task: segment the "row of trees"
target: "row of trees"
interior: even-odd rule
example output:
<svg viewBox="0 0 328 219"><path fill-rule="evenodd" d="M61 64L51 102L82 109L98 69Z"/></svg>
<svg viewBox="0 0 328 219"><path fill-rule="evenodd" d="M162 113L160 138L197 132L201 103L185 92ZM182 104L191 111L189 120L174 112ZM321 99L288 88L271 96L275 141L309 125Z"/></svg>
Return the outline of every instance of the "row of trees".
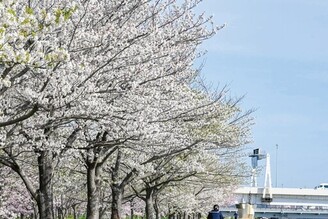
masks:
<svg viewBox="0 0 328 219"><path fill-rule="evenodd" d="M240 182L244 174L244 169L238 158L244 145L249 141L249 128L252 122L248 112L242 112L238 105L239 101L227 97L227 89L211 90L200 80L199 71L193 67L195 59L201 55L198 46L220 29L212 26L211 19L192 13L201 0L176 1L172 0L65 0L61 1L51 0L34 1L12 0L2 0L0 4L0 167L1 174L0 187L0 217L8 218L27 215L33 212L35 217L42 219L65 218L69 213L76 217L82 211L88 219L108 218L118 219L129 210L139 212L143 209L147 219L158 218L162 212L167 214L181 210L198 211L216 202L227 200L227 191Z"/></svg>

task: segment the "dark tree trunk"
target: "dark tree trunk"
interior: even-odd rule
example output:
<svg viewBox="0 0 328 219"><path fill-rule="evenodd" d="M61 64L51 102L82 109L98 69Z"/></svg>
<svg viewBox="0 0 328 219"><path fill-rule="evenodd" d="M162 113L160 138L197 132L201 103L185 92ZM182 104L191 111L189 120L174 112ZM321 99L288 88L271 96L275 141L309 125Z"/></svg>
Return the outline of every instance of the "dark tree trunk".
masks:
<svg viewBox="0 0 328 219"><path fill-rule="evenodd" d="M153 204L154 207L156 219L160 219L160 214L158 204L158 200L156 196L156 191L155 193L154 191L153 196L154 206Z"/></svg>
<svg viewBox="0 0 328 219"><path fill-rule="evenodd" d="M115 186L112 186L112 195L113 199L112 208L112 215L111 219L120 219L121 215L122 201L122 194L121 189Z"/></svg>
<svg viewBox="0 0 328 219"><path fill-rule="evenodd" d="M98 191L96 179L96 164L95 162L93 163L88 163L87 166L87 194L88 198L87 203L87 219L99 219L99 204Z"/></svg>
<svg viewBox="0 0 328 219"><path fill-rule="evenodd" d="M73 219L77 219L76 210L76 205L74 204L72 205L73 213Z"/></svg>
<svg viewBox="0 0 328 219"><path fill-rule="evenodd" d="M116 160L115 165L112 171L112 181L111 188L112 192L111 219L120 219L121 214L122 200L124 189L123 191L124 186L119 183L120 181L119 174L121 162L121 153L119 149L118 151Z"/></svg>
<svg viewBox="0 0 328 219"><path fill-rule="evenodd" d="M63 210L61 207L57 207L57 210L58 214L57 212L58 216L57 214L58 219L64 219L64 215Z"/></svg>
<svg viewBox="0 0 328 219"><path fill-rule="evenodd" d="M130 203L130 219L133 219L134 211L134 205L132 201Z"/></svg>
<svg viewBox="0 0 328 219"><path fill-rule="evenodd" d="M114 168L112 170L112 182L111 186L112 194L112 204L111 211L112 209L111 219L120 219L121 216L122 200L124 192L124 189L128 182L130 182L134 175L135 175L136 169L132 169L129 173L125 175L123 179L119 177L121 163L122 158L122 154L120 150L118 150L117 156Z"/></svg>
<svg viewBox="0 0 328 219"><path fill-rule="evenodd" d="M54 219L53 202L53 189L52 184L53 164L52 166L53 157L52 152L48 151L41 151L39 157L38 156L39 178L39 185L38 198L37 203L38 201L39 218L42 219Z"/></svg>
<svg viewBox="0 0 328 219"><path fill-rule="evenodd" d="M153 195L154 189L152 188L147 188L146 191L146 201L145 199L146 205L146 218L149 219L154 219L154 214L153 199Z"/></svg>
<svg viewBox="0 0 328 219"><path fill-rule="evenodd" d="M113 183L111 187L112 191L112 210L111 219L120 219L122 203L122 200L123 192L119 185L117 183Z"/></svg>

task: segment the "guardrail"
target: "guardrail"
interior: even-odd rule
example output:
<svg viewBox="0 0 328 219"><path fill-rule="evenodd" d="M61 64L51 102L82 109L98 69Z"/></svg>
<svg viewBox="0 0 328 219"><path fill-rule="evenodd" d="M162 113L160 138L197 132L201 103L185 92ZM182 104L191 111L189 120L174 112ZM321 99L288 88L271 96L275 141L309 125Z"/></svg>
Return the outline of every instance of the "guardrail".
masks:
<svg viewBox="0 0 328 219"><path fill-rule="evenodd" d="M315 219L327 219L328 217L328 209L324 209L320 210L316 209L304 209L276 208L256 208L254 209L255 217L257 219L265 219L263 218L270 219L310 219L308 218ZM234 218L234 214L237 210L237 208L233 207L221 207L220 209L225 217L226 218Z"/></svg>

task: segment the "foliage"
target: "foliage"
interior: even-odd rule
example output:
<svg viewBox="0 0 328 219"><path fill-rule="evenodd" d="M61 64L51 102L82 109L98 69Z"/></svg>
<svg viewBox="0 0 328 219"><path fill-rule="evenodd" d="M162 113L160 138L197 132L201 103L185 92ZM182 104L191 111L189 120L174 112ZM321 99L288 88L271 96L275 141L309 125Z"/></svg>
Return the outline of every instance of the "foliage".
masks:
<svg viewBox="0 0 328 219"><path fill-rule="evenodd" d="M0 2L0 106L0 163L10 169L10 173L20 177L20 187L17 191L24 191L24 197L30 196L29 203L44 203L40 197L48 196L47 203L67 215L72 211L85 212L86 207L94 212L107 214L111 206L119 205L112 200L114 187L119 189L118 195L122 195L123 201L138 197L145 198L145 191L150 187L158 190L154 198L158 203L173 202L173 198L185 206L192 200L193 208L200 207L203 197L212 198L207 194L199 198L196 191L211 189L223 194L241 179L231 178L235 175L243 176L238 161L231 159L238 155L243 145L249 142L251 117L240 109L238 100L228 98L225 88L221 91L210 91L199 79L199 71L192 66L199 54L198 46L220 29L212 26L211 18L195 15L193 10L201 0L187 0L183 1L165 0L150 1L146 0L80 1L41 1L5 0ZM214 184L219 184L221 188L215 190ZM4 186L7 193L11 186ZM12 183L16 177L10 177ZM0 203L2 209L6 205Z"/></svg>

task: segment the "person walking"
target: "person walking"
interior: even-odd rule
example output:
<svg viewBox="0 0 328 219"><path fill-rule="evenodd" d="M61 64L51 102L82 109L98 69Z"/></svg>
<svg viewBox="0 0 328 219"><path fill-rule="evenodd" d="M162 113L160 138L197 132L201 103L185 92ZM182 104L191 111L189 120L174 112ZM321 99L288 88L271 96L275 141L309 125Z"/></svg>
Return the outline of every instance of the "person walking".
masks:
<svg viewBox="0 0 328 219"><path fill-rule="evenodd" d="M219 210L219 204L218 206L217 204L213 206L213 210L209 212L208 217L207 215L207 219L224 219L223 215L222 214Z"/></svg>
<svg viewBox="0 0 328 219"><path fill-rule="evenodd" d="M234 214L234 219L238 219L238 213L236 211Z"/></svg>

